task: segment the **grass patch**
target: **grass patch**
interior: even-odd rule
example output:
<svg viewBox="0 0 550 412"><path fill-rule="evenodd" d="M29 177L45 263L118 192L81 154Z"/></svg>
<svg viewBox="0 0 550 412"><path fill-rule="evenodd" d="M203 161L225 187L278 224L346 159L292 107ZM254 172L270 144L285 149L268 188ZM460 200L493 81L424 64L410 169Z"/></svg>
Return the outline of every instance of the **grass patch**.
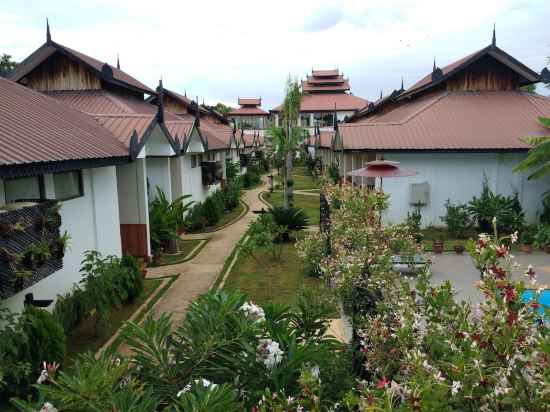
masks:
<svg viewBox="0 0 550 412"><path fill-rule="evenodd" d="M296 190L302 190L319 189L319 181L314 180L312 176L308 176L296 170L293 176L293 188ZM275 179L275 184L278 184L282 189L282 179L279 175Z"/></svg>
<svg viewBox="0 0 550 412"><path fill-rule="evenodd" d="M178 277L178 275L171 276L153 279L161 282L164 278L170 278L170 280L162 287L139 313L134 320L135 323L140 323L145 317L156 303L164 294L170 287L175 281ZM106 347L106 352L114 353L118 348L121 342L121 338L119 335L107 349Z"/></svg>
<svg viewBox="0 0 550 412"><path fill-rule="evenodd" d="M152 262L148 267L153 267L171 265L177 264L188 260L189 254L204 240L196 239L186 240L178 239L178 243L180 252L176 254L164 254L162 257L162 264L155 264Z"/></svg>
<svg viewBox="0 0 550 412"><path fill-rule="evenodd" d="M314 225L318 225L320 220L320 200L319 196L306 195L298 194L294 194L293 199L293 206L304 210L310 220L310 224ZM282 206L283 202L283 192L275 192L271 193L267 192L263 194L263 199L269 203L274 206Z"/></svg>
<svg viewBox="0 0 550 412"><path fill-rule="evenodd" d="M71 364L76 355L87 351L91 351L95 352L103 346L117 331L125 321L129 319L138 308L152 295L162 282L162 279L152 279L144 281L144 291L135 299L133 303L117 308L111 310L103 326L101 333L97 337L95 331L95 323L93 319L89 318L80 323L70 334L67 338L67 355L65 365Z"/></svg>
<svg viewBox="0 0 550 412"><path fill-rule="evenodd" d="M258 260L263 263L260 267L255 259L241 253L226 280L223 290L239 289L247 294L249 298L260 305L271 303L283 304L295 307L297 298L302 287L315 288L324 288L322 281L306 274L293 243L282 244L283 249L280 260L272 260L268 254L258 253Z"/></svg>

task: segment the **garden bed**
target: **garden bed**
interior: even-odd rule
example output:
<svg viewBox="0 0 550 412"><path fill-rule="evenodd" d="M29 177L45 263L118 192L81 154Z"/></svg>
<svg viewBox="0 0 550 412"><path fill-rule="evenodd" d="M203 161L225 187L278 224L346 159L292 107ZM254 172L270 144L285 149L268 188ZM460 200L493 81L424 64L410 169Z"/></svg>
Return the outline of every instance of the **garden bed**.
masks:
<svg viewBox="0 0 550 412"><path fill-rule="evenodd" d="M162 282L162 279L153 279L149 280L145 280L143 292L136 298L132 304L124 305L119 308L112 309L109 314L105 322L102 331L98 337L95 333L95 324L92 318L85 319L67 336L67 352L65 366L70 365L77 354L88 351L96 351L100 348L115 334L125 321L129 319L133 314L157 289Z"/></svg>
<svg viewBox="0 0 550 412"><path fill-rule="evenodd" d="M280 260L273 260L265 253L258 252L258 260L262 263L261 267L254 258L240 253L235 264L227 277L223 289L228 290L237 289L247 294L251 300L260 305L272 303L284 304L294 307L302 287L320 289L324 287L322 281L306 274L302 262L299 258L294 243L287 243L282 245L282 254Z"/></svg>
<svg viewBox="0 0 550 412"><path fill-rule="evenodd" d="M224 213L224 214L217 224L212 226L206 226L201 230L188 232L193 234L206 233L214 232L222 229L226 227L231 225L239 220L248 210L248 206L244 202L240 201L238 206L232 210Z"/></svg>
<svg viewBox="0 0 550 412"><path fill-rule="evenodd" d="M175 254L166 254L162 255L162 259L160 265L153 262L148 267L154 267L172 265L182 263L191 259L198 254L198 253L204 246L208 240L206 239L192 239L188 240L178 239L179 252Z"/></svg>
<svg viewBox="0 0 550 412"><path fill-rule="evenodd" d="M293 206L304 210L310 220L310 225L318 225L320 220L320 200L319 196L313 195L293 194ZM273 206L282 206L283 202L283 192L277 192L271 193L267 192L263 192L260 196L261 200L266 202Z"/></svg>

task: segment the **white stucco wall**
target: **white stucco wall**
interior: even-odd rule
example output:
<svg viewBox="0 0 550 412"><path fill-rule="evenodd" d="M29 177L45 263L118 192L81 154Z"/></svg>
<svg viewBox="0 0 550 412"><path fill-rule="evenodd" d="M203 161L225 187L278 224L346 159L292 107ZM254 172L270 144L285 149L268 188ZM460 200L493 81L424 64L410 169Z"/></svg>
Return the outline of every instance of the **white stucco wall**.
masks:
<svg viewBox="0 0 550 412"><path fill-rule="evenodd" d="M159 187L164 193L170 202L172 199L171 163L171 157L156 157L152 158L148 157L146 161L149 201L151 201L157 197L157 187Z"/></svg>
<svg viewBox="0 0 550 412"><path fill-rule="evenodd" d="M117 194L117 181L116 170L114 166L94 169L83 170L83 180L84 196L61 202L60 214L62 219L61 232L67 231L71 237L69 248L66 252L63 262L63 268L32 286L7 299L0 302L0 306L16 311L22 310L25 293L33 293L36 299L51 299L70 290L74 284L79 282L81 278L79 271L81 262L85 251L94 249L99 251L104 255L121 255L121 247L119 221L119 212ZM52 193L53 189L51 176L45 175L45 194ZM53 303L48 309L53 309Z"/></svg>
<svg viewBox="0 0 550 412"><path fill-rule="evenodd" d="M481 193L483 178L484 173L492 190L503 195L511 195L517 191L528 222L536 222L537 214L541 207L541 196L548 188L550 181L550 177L533 181L527 181L525 174L512 173L512 169L526 155L519 153L498 154L494 153L385 153L383 157L387 160L399 161L402 168L407 169L412 169L418 172L417 176L396 178L387 178L383 180L383 190L390 195L390 207L385 217L387 221L400 222L405 220L407 214L413 207L410 203L409 183L417 183L428 182L430 187L430 198L429 203L421 208L423 225L442 225L440 217L446 213L445 203L448 198L454 203L460 202L465 203ZM346 155L346 164L351 163L351 157ZM377 178L377 188L380 183Z"/></svg>

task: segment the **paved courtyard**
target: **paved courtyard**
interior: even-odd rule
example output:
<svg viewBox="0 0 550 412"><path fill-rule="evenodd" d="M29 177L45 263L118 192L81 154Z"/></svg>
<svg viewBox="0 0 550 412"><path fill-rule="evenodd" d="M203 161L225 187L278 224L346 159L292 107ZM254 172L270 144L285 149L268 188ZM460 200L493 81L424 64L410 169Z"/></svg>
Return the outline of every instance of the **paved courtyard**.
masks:
<svg viewBox="0 0 550 412"><path fill-rule="evenodd" d="M454 253L445 253L440 255L434 254L430 256L432 260L432 282L439 283L450 280L456 290L458 299L476 303L480 302L483 297L475 285L480 279L479 273L472 263L472 259L468 254L458 255ZM531 254L518 253L514 254L516 261L522 266L513 274L514 278L527 280L522 274L530 263L537 274L537 279L540 284L544 284L550 286L550 255L542 252L535 252Z"/></svg>

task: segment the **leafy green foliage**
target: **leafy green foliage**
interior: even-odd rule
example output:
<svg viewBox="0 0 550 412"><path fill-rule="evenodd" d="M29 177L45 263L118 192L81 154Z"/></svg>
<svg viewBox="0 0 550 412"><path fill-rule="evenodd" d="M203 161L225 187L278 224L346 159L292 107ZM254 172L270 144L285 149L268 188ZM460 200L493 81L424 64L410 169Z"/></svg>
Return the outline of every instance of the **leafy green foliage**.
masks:
<svg viewBox="0 0 550 412"><path fill-rule="evenodd" d="M534 245L537 247L543 247L549 245L550 245L550 225L539 225L538 229L534 237Z"/></svg>
<svg viewBox="0 0 550 412"><path fill-rule="evenodd" d="M15 69L17 65L17 63L16 62L12 60L12 56L9 55L4 53L0 58L0 77L8 77Z"/></svg>
<svg viewBox="0 0 550 412"><path fill-rule="evenodd" d="M169 240L177 237L177 230L184 226L185 216L193 202L185 203L184 200L190 198L191 195L181 196L171 202L167 199L166 195L158 186L156 189L157 193L155 199L149 204L149 218L150 226L151 246L154 252L167 246Z"/></svg>
<svg viewBox="0 0 550 412"><path fill-rule="evenodd" d="M143 277L136 259L130 256L126 256L121 259L114 256L103 257L98 251L87 251L82 262L81 272L83 276L81 283L82 287L77 286L69 293L58 297L53 312L67 334L85 318L92 317L96 318L96 333L100 334L101 322L112 308L132 301L143 291Z"/></svg>
<svg viewBox="0 0 550 412"><path fill-rule="evenodd" d="M486 176L484 176L482 191L479 198L475 196L468 204L467 209L478 225L478 228L481 232L488 233L492 230L492 221L496 218L499 232L506 233L511 233L520 229L523 225L524 216L517 193L515 195L507 197L496 193L491 190Z"/></svg>
<svg viewBox="0 0 550 412"><path fill-rule="evenodd" d="M27 337L29 348L29 359L32 366L35 371L39 371L43 362L63 362L66 350L66 340L63 328L54 316L50 313L42 309L36 308L32 306L27 306L23 314L24 330Z"/></svg>
<svg viewBox="0 0 550 412"><path fill-rule="evenodd" d="M228 181L232 181L238 177L239 176L240 168L239 162L234 162L230 159L226 159L226 177Z"/></svg>
<svg viewBox="0 0 550 412"><path fill-rule="evenodd" d="M204 216L208 222L208 224L212 226L217 224L222 217L225 210L224 196L222 192L219 190L210 195L204 202L203 205L203 212Z"/></svg>
<svg viewBox="0 0 550 412"><path fill-rule="evenodd" d="M529 151L527 157L514 168L514 172L525 172L529 171L528 179L537 179L547 175L550 173L550 136L543 137L525 138L524 140L527 144L534 145ZM545 128L550 129L550 118L542 117L542 116L538 118L539 123Z"/></svg>
<svg viewBox="0 0 550 412"><path fill-rule="evenodd" d="M278 226L285 228L285 233L286 233L304 230L309 224L309 219L304 210L297 208L292 207L286 208L280 206L271 207L267 212L273 216L274 223Z"/></svg>
<svg viewBox="0 0 550 412"><path fill-rule="evenodd" d="M468 208L466 204L452 204L449 198L445 203L446 211L446 216L441 216L441 220L446 224L451 237L462 239L468 235L473 225Z"/></svg>
<svg viewBox="0 0 550 412"><path fill-rule="evenodd" d="M241 247L242 252L251 257L262 267L263 263L257 255L258 251L266 252L270 254L272 259L279 260L282 252L282 242L279 241L288 230L284 227L277 225L272 214L267 213L262 215L257 219L249 224L248 233L249 239Z"/></svg>
<svg viewBox="0 0 550 412"><path fill-rule="evenodd" d="M319 277L322 275L321 266L324 259L328 257L328 245L327 238L322 232L316 232L304 237L296 242L296 247L298 251L298 255L302 261L308 274L312 276Z"/></svg>
<svg viewBox="0 0 550 412"><path fill-rule="evenodd" d="M3 359L0 363L0 393L11 394L21 394L28 383L30 373L32 369L30 358L28 352L28 338L23 328L23 323L19 316L5 308L0 308L0 359Z"/></svg>
<svg viewBox="0 0 550 412"><path fill-rule="evenodd" d="M212 388L205 387L202 383L196 383L194 382L189 390L180 396L174 406L175 412L238 412L242 411L242 406L237 397L236 390L227 384L221 385L217 385Z"/></svg>

